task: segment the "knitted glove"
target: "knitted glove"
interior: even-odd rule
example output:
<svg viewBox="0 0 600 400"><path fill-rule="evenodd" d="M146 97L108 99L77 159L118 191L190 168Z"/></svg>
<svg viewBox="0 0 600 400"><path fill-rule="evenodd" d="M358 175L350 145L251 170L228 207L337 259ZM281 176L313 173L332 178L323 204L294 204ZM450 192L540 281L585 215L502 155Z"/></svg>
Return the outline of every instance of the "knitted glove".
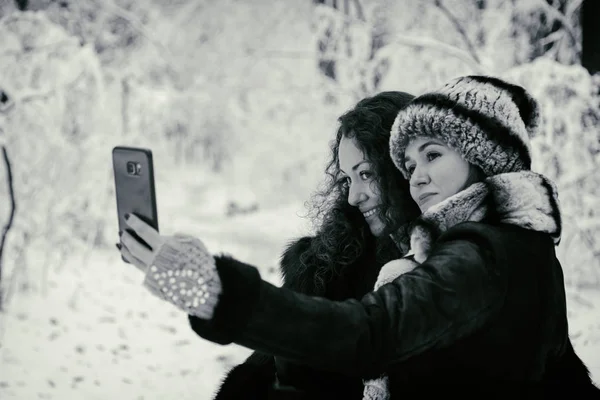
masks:
<svg viewBox="0 0 600 400"><path fill-rule="evenodd" d="M168 301L187 313L207 320L211 319L222 290L221 283L216 267L214 259L200 240L186 235L176 235L167 239L158 251L152 264L148 269L144 281L144 286L161 299Z"/></svg>

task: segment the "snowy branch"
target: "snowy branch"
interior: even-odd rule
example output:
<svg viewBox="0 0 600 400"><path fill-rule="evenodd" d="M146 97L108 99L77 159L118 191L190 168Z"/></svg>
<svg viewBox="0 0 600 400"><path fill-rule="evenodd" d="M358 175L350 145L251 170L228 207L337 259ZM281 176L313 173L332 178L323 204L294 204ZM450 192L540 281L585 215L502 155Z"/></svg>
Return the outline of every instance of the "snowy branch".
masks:
<svg viewBox="0 0 600 400"><path fill-rule="evenodd" d="M581 44L576 35L574 29L569 22L565 16L560 11L553 7L544 0L536 0L537 4L551 17L560 22L565 30L570 36L575 47L577 52L581 52Z"/></svg>
<svg viewBox="0 0 600 400"><path fill-rule="evenodd" d="M135 30L143 36L151 43L160 50L159 53L173 71L177 72L173 65L172 60L175 59L169 48L162 43L162 42L155 38L153 34L145 28L144 24L137 17L137 16L125 9L119 6L112 1L104 0L93 0L102 8L116 16L121 18L131 25Z"/></svg>
<svg viewBox="0 0 600 400"><path fill-rule="evenodd" d="M33 91L31 90L27 91L23 91L20 95L18 99L19 102L22 103L38 99L42 99L50 97L56 94L56 90L55 86L50 88L46 88L43 90L37 90Z"/></svg>
<svg viewBox="0 0 600 400"><path fill-rule="evenodd" d="M540 44L545 46L550 44L556 42L560 41L563 37L564 33L560 31L556 31L543 38L539 41Z"/></svg>
<svg viewBox="0 0 600 400"><path fill-rule="evenodd" d="M444 6L441 0L435 0L435 4L446 16L451 22L462 37L464 41L468 48L469 52L471 56L477 63L481 63L480 59L474 46L468 36L466 32L456 17L452 14L450 10Z"/></svg>
<svg viewBox="0 0 600 400"><path fill-rule="evenodd" d="M34 47L28 47L26 51L21 48L10 48L4 52L0 53L0 57L20 57L24 55L28 55L35 52L38 53L47 53L54 50L58 50L60 47L73 45L77 41L71 37L69 40L65 40L53 43L44 44Z"/></svg>
<svg viewBox="0 0 600 400"><path fill-rule="evenodd" d="M23 103L38 99L42 99L50 97L55 95L58 90L56 85L44 87L46 88L33 90L29 89L22 90L19 96L18 101L21 103ZM84 76L84 72L81 72L77 77L73 79L69 82L62 83L62 86L67 87L71 86Z"/></svg>
<svg viewBox="0 0 600 400"><path fill-rule="evenodd" d="M250 57L271 58L294 59L315 59L315 51L289 50L268 49L250 48L246 48L246 56Z"/></svg>
<svg viewBox="0 0 600 400"><path fill-rule="evenodd" d="M173 26L178 29L178 28L183 27L192 19L196 17L198 9L207 5L196 1L192 1L177 7L177 14L173 18ZM167 33L169 39L168 39L167 43L171 42L172 38L172 30Z"/></svg>
<svg viewBox="0 0 600 400"><path fill-rule="evenodd" d="M583 0L572 0L566 4L565 16L568 18L572 16L581 6L583 2Z"/></svg>
<svg viewBox="0 0 600 400"><path fill-rule="evenodd" d="M432 38L422 37L417 37L405 35L397 35L394 39L397 44L399 44L416 47L421 47L436 50L457 58L469 65L476 73L486 74L491 73L484 66L472 57L472 55L465 51L456 47Z"/></svg>
<svg viewBox="0 0 600 400"><path fill-rule="evenodd" d="M398 44L416 47L421 47L436 50L457 58L469 65L476 73L491 73L481 63L479 59L476 55L451 45L432 38L411 36L407 35L397 35L391 39ZM317 9L322 15L336 18L351 24L360 25L370 30L373 27L368 23L352 18L329 7L317 7ZM331 54L330 57L338 59L341 57L337 54Z"/></svg>

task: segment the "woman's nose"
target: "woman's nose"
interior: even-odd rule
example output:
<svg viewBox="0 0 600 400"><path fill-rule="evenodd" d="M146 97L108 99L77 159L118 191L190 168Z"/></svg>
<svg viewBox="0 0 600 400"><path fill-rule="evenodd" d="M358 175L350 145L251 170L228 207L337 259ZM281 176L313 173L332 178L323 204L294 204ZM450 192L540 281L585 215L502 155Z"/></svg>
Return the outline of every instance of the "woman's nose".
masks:
<svg viewBox="0 0 600 400"><path fill-rule="evenodd" d="M416 167L414 171L412 173L410 179L410 184L413 186L418 186L426 184L430 182L430 178L425 168L420 168Z"/></svg>
<svg viewBox="0 0 600 400"><path fill-rule="evenodd" d="M350 186L348 196L348 203L353 206L357 206L366 200L368 197L363 189L363 185L353 183Z"/></svg>

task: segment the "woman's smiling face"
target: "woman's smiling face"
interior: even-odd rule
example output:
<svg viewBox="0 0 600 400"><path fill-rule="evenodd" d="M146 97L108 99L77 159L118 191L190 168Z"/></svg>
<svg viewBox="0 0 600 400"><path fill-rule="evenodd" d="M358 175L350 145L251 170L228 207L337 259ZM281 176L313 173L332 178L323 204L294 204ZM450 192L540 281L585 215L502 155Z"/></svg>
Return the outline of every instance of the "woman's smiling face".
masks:
<svg viewBox="0 0 600 400"><path fill-rule="evenodd" d="M338 154L340 173L340 179L342 179L348 188L348 203L361 211L370 229L371 233L375 236L380 236L385 229L385 225L380 216L380 212L381 200L380 191L377 185L374 172L371 164L365 157L363 152L357 145L355 140L343 136L339 145Z"/></svg>

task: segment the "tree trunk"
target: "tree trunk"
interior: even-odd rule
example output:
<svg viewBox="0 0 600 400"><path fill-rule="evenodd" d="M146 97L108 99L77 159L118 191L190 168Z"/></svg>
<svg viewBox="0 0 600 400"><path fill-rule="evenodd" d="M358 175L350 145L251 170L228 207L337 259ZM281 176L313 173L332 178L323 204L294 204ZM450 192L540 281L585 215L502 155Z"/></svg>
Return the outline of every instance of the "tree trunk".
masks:
<svg viewBox="0 0 600 400"><path fill-rule="evenodd" d="M588 70L590 74L594 74L600 71L600 25L598 22L598 17L600 14L600 1L596 0L583 0L581 10L582 32L582 65Z"/></svg>
<svg viewBox="0 0 600 400"><path fill-rule="evenodd" d="M13 181L11 165L6 148L2 145L2 153L6 171L7 181L11 204L10 205L10 212L8 220L2 231L2 235L0 238L0 312L3 308L3 301L4 297L2 281L3 259L3 254L4 252L7 234L12 226L12 224L16 210L15 198Z"/></svg>

